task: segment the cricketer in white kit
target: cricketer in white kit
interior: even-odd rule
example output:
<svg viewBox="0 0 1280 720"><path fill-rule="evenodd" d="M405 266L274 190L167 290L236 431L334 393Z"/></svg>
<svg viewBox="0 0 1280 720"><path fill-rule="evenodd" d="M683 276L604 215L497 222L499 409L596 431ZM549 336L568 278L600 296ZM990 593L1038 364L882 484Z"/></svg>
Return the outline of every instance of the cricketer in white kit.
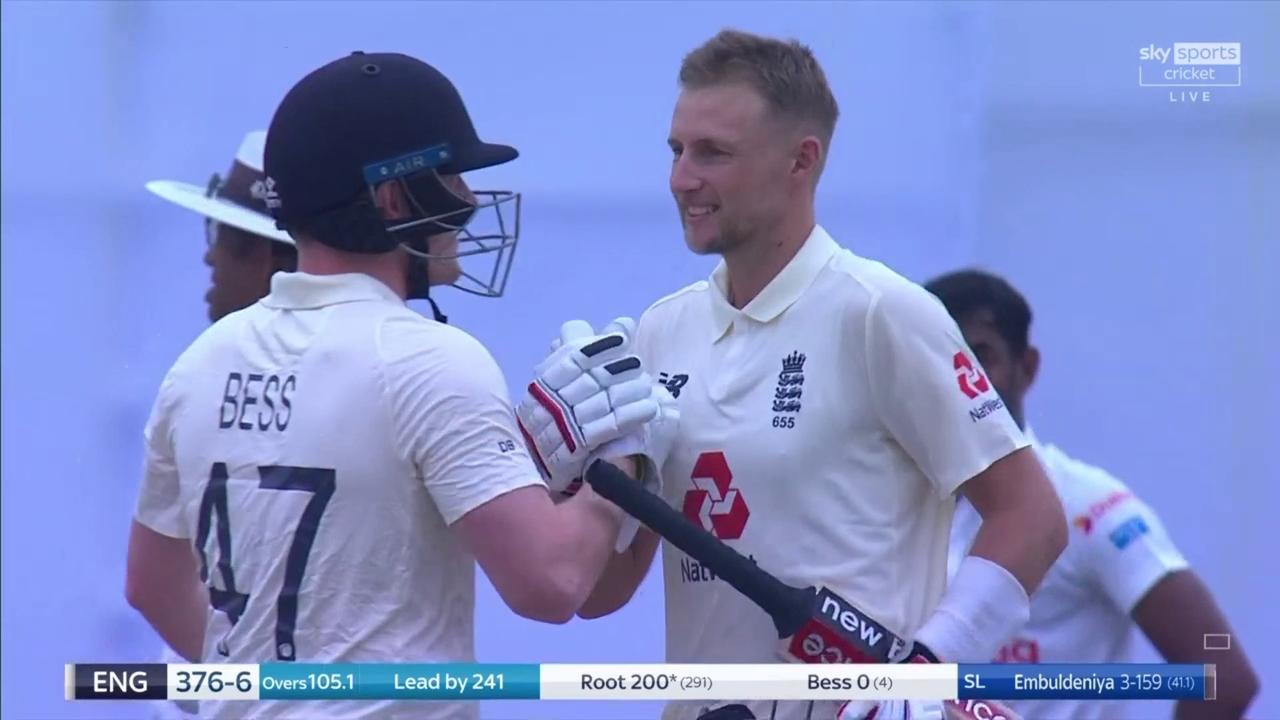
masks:
<svg viewBox="0 0 1280 720"><path fill-rule="evenodd" d="M994 388L1028 436L1063 505L1070 524L1068 545L1031 599L1029 620L991 658L1002 663L1121 663L1135 661L1134 630L1140 628L1167 662L1219 665L1217 699L1212 702L1180 701L1175 712L1179 720L1241 717L1257 690L1257 679L1236 637L1224 648L1232 631L1207 587L1200 581L1152 508L1106 470L1071 457L1055 445L1039 442L1026 423L1025 398L1039 372L1040 350L1029 341L1032 312L1026 298L1005 279L985 271L966 268L931 279L924 287L941 300L986 370ZM1144 705L1118 701L1048 700L1009 703L1026 717L1053 720L1132 720ZM980 531L982 520L970 504L961 500L952 529L949 567L954 574ZM1205 635L1216 636L1219 642L1206 642Z"/></svg>

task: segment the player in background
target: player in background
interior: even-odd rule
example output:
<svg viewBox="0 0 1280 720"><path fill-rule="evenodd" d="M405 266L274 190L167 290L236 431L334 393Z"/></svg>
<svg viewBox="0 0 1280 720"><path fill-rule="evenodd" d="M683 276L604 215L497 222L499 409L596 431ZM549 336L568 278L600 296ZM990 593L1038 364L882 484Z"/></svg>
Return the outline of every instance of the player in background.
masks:
<svg viewBox="0 0 1280 720"><path fill-rule="evenodd" d="M275 274L266 298L213 324L176 362L162 384L146 430L146 468L130 539L126 595L165 640L187 659L214 662L473 662L474 566L477 561L514 612L546 622L567 622L586 599L616 544L631 542L619 510L587 488L557 505L548 490L564 488L594 456L610 458L634 474L632 453L655 465L676 417L628 347L629 328L619 324L600 336L569 322L514 415L502 374L485 348L464 332L409 311L404 301L463 276L458 257L512 249L519 231L502 220L503 210L518 207L518 194L471 192L460 175L515 159L515 148L479 141L457 89L436 69L405 55L355 53L316 70L294 86L277 109L266 140L262 198L298 247L298 272ZM475 718L475 703L344 702L338 703L200 703L202 716ZM500 232L481 236L468 230L480 213L497 213ZM505 274L480 292L501 296Z"/></svg>
<svg viewBox="0 0 1280 720"><path fill-rule="evenodd" d="M205 295L209 319L215 322L230 313L255 303L269 292L271 276L280 271L291 272L296 269L297 257L293 241L286 232L277 229L260 192L254 192L263 183L263 153L266 131L258 130L247 134L241 143L226 177L215 173L204 187L174 180L156 180L148 183L145 188L162 198L204 216L206 246L204 261L211 269L211 286ZM193 701L157 702L156 718L185 718L196 714L196 705ZM183 663L183 658L165 644L161 658L163 663Z"/></svg>
<svg viewBox="0 0 1280 720"><path fill-rule="evenodd" d="M297 255L294 243L287 233L276 228L263 198L263 154L266 132L260 130L248 133L239 147L230 170L225 177L215 173L204 188L180 181L158 180L147 183L147 189L160 197L204 216L207 248L203 261L211 268L211 286L205 296L210 320L215 322L230 313L252 305L268 293L272 276L279 271L291 272L296 269Z"/></svg>
<svg viewBox="0 0 1280 720"><path fill-rule="evenodd" d="M1065 544L1066 529L1061 506L1017 426L1000 405L954 323L932 296L883 265L845 250L815 221L814 196L839 111L823 72L804 45L725 30L684 58L668 143L672 154L670 184L690 251L723 258L710 277L657 301L639 320L635 350L678 398L680 430L663 470L664 496L690 518L785 582L799 586L825 584L902 638L913 638L943 661L987 659L1028 617L1028 597ZM753 663L778 661L778 637L767 614L670 545L664 555L668 663ZM658 538L644 531L626 552L617 555L579 615L592 618L616 611L631 598L657 554ZM950 587L946 584L947 534L957 493L969 498L988 522ZM835 717L840 702L747 702L751 714L773 720ZM691 720L709 709L699 702L672 702L663 713L666 720ZM842 715L894 720L876 708L847 706Z"/></svg>
<svg viewBox="0 0 1280 720"><path fill-rule="evenodd" d="M1029 622L994 655L994 662L1027 663L1131 663L1132 628L1137 625L1168 663L1217 663L1218 700L1211 702L1179 702L1175 710L1177 720L1240 719L1258 691L1258 680L1236 636L1232 636L1230 651L1205 650L1205 634L1231 634L1231 628L1212 595L1175 546L1155 512L1120 481L1102 469L1073 458L1054 445L1037 440L1025 417L1025 398L1038 374L1040 354L1028 337L1033 314L1025 298L1002 277L978 270L961 270L930 280L925 287L940 299L957 323L1002 401L1030 439L1070 519L1068 545L1033 597ZM1010 702L1013 709L1035 720L1092 720L1131 717L1135 709L1126 704L1063 700ZM983 520L970 504L963 501L958 506L951 538L951 566L955 569L981 531Z"/></svg>

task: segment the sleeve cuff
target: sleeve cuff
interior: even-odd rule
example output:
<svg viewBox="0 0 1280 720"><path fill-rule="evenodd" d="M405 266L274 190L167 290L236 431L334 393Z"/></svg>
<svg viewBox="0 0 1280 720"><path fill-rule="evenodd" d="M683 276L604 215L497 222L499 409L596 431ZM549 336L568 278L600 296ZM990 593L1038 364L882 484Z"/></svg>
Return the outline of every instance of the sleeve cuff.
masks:
<svg viewBox="0 0 1280 720"><path fill-rule="evenodd" d="M159 534L176 539L190 540L190 536L179 517L166 517L156 514L141 512L135 513L134 520L145 527Z"/></svg>

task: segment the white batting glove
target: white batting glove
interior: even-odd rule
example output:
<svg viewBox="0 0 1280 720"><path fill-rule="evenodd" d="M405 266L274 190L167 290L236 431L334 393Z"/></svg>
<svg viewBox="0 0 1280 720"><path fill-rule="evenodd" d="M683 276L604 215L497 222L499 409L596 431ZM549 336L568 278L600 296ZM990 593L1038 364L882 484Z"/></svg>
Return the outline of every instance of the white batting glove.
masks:
<svg viewBox="0 0 1280 720"><path fill-rule="evenodd" d="M525 398L516 406L518 424L531 454L551 491L559 493L569 490L571 484L580 479L592 453L603 444L638 430L658 413L658 403L652 396L654 382L644 371L638 358L630 354L630 332L626 324L612 323L598 336L586 321L575 320L565 323L550 355L535 368L535 379L528 385Z"/></svg>
<svg viewBox="0 0 1280 720"><path fill-rule="evenodd" d="M587 465L598 458L636 457L639 474L637 478L649 492L660 495L662 488L662 467L674 443L678 429L680 417L678 403L665 386L654 382L651 393L658 406L658 413L640 428L617 439L606 443L593 453ZM621 553L631 545L641 525L640 521L629 515L624 515L615 547L616 552Z"/></svg>

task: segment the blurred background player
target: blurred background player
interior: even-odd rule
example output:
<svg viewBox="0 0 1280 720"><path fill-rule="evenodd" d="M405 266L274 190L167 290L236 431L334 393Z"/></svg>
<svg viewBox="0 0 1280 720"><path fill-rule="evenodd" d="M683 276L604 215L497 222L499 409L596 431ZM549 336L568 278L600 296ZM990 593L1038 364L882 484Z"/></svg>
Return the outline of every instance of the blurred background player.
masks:
<svg viewBox="0 0 1280 720"><path fill-rule="evenodd" d="M215 322L230 313L255 303L270 291L270 277L277 272L294 272L297 265L297 255L293 240L287 233L276 228L262 193L253 191L264 186L263 158L266 130L255 130L245 136L225 177L215 173L204 187L174 180L157 180L147 183L146 188L162 198L204 216L206 247L204 261L211 269L211 285L205 296L209 319ZM194 700L157 703L157 718L187 717L197 712ZM182 663L184 659L165 644L161 662Z"/></svg>
<svg viewBox="0 0 1280 720"><path fill-rule="evenodd" d="M273 275L267 297L216 322L179 358L163 382L146 429L147 464L129 545L126 598L185 659L219 662L473 662L474 564L478 561L507 605L526 617L557 623L571 618L595 583L615 543L626 541L619 510L587 489L555 505L543 478L572 479L604 444L635 434L642 455L660 416L653 383L627 348L627 327L599 337L567 323L557 347L542 364L515 421L502 374L485 348L464 332L407 310L406 298L423 296L426 286L458 283L461 238L490 252L515 245L514 231L486 246L466 229L475 215L519 202L514 193L472 193L460 174L514 160L515 148L480 142L455 86L434 68L404 55L355 53L308 74L284 98L269 129L260 194L298 247L298 272ZM476 717L475 703L345 702L339 706L202 702L205 716Z"/></svg>
<svg viewBox="0 0 1280 720"><path fill-rule="evenodd" d="M815 220L814 197L839 111L823 72L806 46L725 30L685 57L668 143L672 153L670 184L690 251L723 257L709 279L655 302L640 319L635 346L647 367L660 371L680 404L681 426L664 471L665 496L686 516L793 586L825 584L902 638L924 644L919 656L954 662L986 658L1026 620L1031 592L1066 542L1062 507L1018 428L1004 408L988 406L994 396L953 321L927 292L882 265L841 248ZM670 546L664 556L668 663L755 663L779 661L778 639L772 622L758 607ZM659 541L647 531L624 553L618 554L580 614L591 618L613 612L629 601L652 563ZM956 492L968 496L988 522L949 589L946 576L947 534ZM833 718L840 702L742 702L759 719ZM663 715L669 720L692 720L708 709L702 702L671 702ZM845 707L844 716L899 720L871 704Z"/></svg>
<svg viewBox="0 0 1280 720"><path fill-rule="evenodd" d="M1236 636L1227 651L1205 650L1205 634L1231 634L1231 628L1212 595L1175 546L1155 512L1120 481L1102 469L1076 460L1054 445L1038 441L1026 420L1024 400L1039 371L1040 353L1028 338L1033 313L1024 297L1002 277L978 270L961 270L930 280L925 287L940 299L956 322L1014 420L1025 430L1060 497L1070 521L1068 545L1032 598L1030 620L993 658L998 663L1132 663L1131 642L1135 623L1169 663L1217 663L1217 701L1177 703L1175 717L1179 720L1240 719L1258 690L1258 680ZM1062 700L1009 702L1012 707L1028 718L1058 720L1134 719L1137 709L1126 703ZM952 529L950 566L954 569L969 550L984 523L970 503L960 501Z"/></svg>
<svg viewBox="0 0 1280 720"><path fill-rule="evenodd" d="M207 246L204 261L211 269L211 285L205 297L210 321L216 321L230 313L252 305L269 292L271 277L278 271L293 272L297 265L297 255L292 238L285 232L276 228L266 203L264 188L263 155L266 131L252 131L245 137L226 176L214 174L205 188L178 181L158 180L147 183L146 188L160 197L204 216Z"/></svg>

